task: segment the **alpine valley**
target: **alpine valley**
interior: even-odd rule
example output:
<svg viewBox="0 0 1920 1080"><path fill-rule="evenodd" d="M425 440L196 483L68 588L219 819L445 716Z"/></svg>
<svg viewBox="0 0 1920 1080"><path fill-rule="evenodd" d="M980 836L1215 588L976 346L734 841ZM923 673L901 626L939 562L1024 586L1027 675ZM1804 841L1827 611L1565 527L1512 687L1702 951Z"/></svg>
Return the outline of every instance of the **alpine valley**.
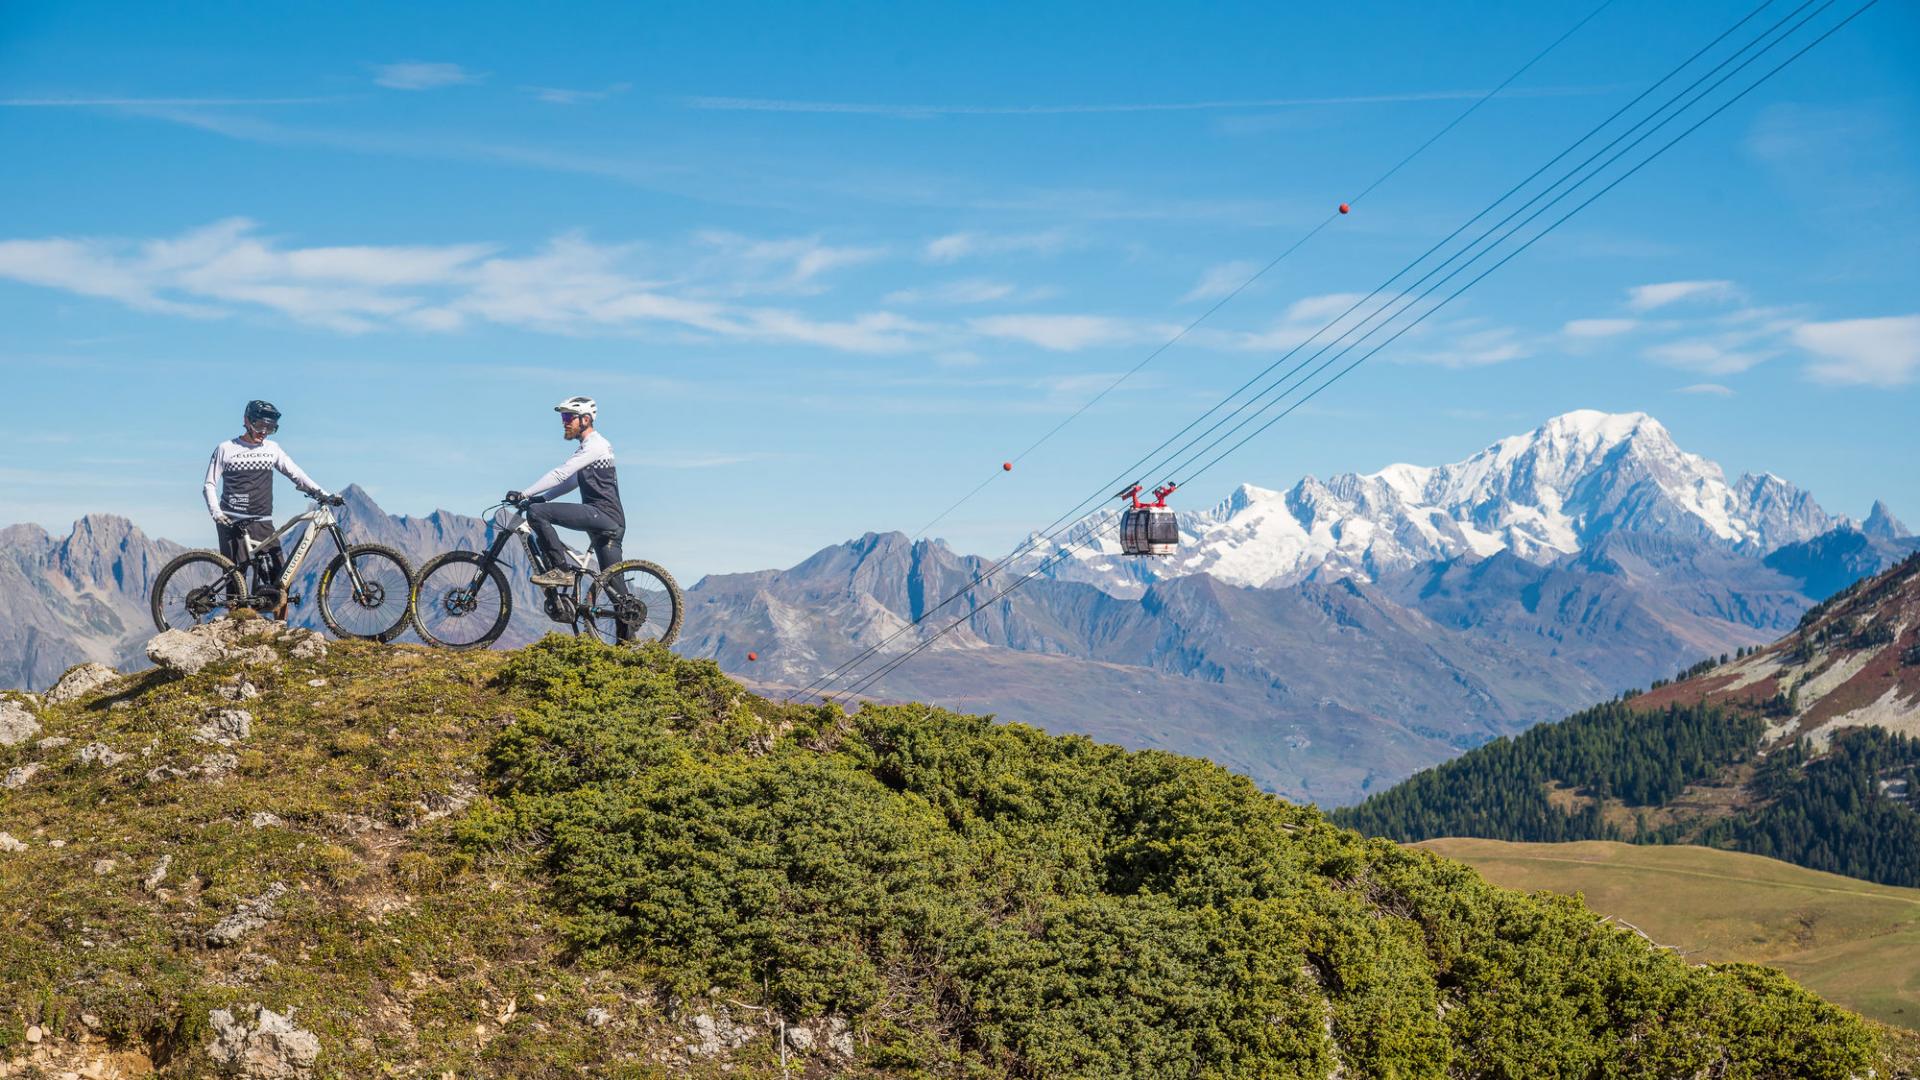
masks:
<svg viewBox="0 0 1920 1080"><path fill-rule="evenodd" d="M1167 560L1122 559L1110 534L1111 510L1088 516L1052 542L1036 537L1005 561L971 556L897 532L873 533L824 549L789 569L709 576L688 589L688 619L675 651L712 659L765 694L790 691L891 637L875 660L897 655L958 617L966 621L861 693L882 700L922 700L1121 744L1205 756L1291 799L1346 805L1460 752L1654 681L1701 659L1780 639L1816 602L1920 549L1920 542L1879 503L1861 523L1828 513L1810 494L1771 474L1727 479L1718 464L1682 450L1652 417L1579 410L1502 440L1453 464L1304 479L1285 491L1244 485L1213 509L1182 514L1182 553ZM24 524L0 531L0 685L40 690L82 660L138 668L151 627L145 601L153 575L179 547L100 513L79 520L64 538ZM443 511L417 518L390 516L354 488L345 515L356 538L397 547L417 564L438 551L483 543L485 523ZM523 581L506 645L525 644L548 629ZM982 586L936 612L938 604L977 578ZM988 601L1025 574L1025 586ZM308 604L295 621L315 622Z"/></svg>

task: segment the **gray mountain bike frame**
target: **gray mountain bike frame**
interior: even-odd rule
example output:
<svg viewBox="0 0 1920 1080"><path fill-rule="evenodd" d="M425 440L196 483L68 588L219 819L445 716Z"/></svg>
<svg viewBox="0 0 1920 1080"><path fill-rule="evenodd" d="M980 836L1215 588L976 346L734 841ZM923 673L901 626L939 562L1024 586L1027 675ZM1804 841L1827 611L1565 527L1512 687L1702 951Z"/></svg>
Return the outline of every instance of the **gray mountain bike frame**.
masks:
<svg viewBox="0 0 1920 1080"><path fill-rule="evenodd" d="M323 503L315 503L312 508L290 519L265 539L256 541L243 532L242 539L245 545L246 557L235 569L243 571L255 563L261 551L281 541L296 527L304 523L312 524L287 559L286 566L275 585L283 596L290 594L290 588L302 564L318 537L323 531L332 537L339 551L344 554L350 548L332 507ZM346 559L346 570L357 594L366 590L352 559Z"/></svg>

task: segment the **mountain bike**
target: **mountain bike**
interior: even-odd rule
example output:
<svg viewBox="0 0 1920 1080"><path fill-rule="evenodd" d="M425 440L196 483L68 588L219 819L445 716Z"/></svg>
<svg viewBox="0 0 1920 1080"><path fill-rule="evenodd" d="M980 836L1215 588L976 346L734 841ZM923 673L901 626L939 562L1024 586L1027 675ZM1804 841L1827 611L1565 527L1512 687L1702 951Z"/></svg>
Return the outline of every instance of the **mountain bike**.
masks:
<svg viewBox="0 0 1920 1080"><path fill-rule="evenodd" d="M330 535L338 552L319 577L316 590L320 615L327 628L340 637L390 642L407 627L411 569L405 559L391 548L370 544L349 545L332 509L346 500L334 495L288 521L264 540L243 537L247 556L238 566L218 551L191 550L172 559L156 576L150 600L153 619L160 630L203 624L237 608L272 609L283 600L296 606L302 600L290 590L301 566L319 536ZM297 525L309 525L276 581L269 581L270 559L274 549Z"/></svg>
<svg viewBox="0 0 1920 1080"><path fill-rule="evenodd" d="M679 586L664 568L644 560L625 560L596 572L589 568L590 556L562 545L560 552L545 552L524 513L526 504L499 503L483 512L490 520L493 535L485 552L447 551L424 564L413 580L409 608L416 632L428 643L452 649L476 649L495 642L506 631L514 605L501 555L514 536L521 536L530 564L528 577L558 565L573 573L570 586L542 589L544 613L554 622L571 627L574 633L612 643L634 645L646 642L673 643L684 616L684 600Z"/></svg>

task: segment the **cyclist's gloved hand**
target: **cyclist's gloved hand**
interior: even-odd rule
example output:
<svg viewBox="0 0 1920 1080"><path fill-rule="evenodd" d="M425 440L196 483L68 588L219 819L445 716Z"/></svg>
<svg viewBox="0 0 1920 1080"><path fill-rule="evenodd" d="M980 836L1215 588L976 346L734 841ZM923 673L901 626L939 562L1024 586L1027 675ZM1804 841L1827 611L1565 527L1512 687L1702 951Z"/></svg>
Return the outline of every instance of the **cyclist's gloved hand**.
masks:
<svg viewBox="0 0 1920 1080"><path fill-rule="evenodd" d="M524 500L524 494L517 490L510 490L505 495L503 501L510 504L518 504Z"/></svg>
<svg viewBox="0 0 1920 1080"><path fill-rule="evenodd" d="M340 506L344 505L346 501L342 495L326 493L322 492L319 497L319 501L325 504L335 506Z"/></svg>
<svg viewBox="0 0 1920 1080"><path fill-rule="evenodd" d="M224 513L214 514L212 520L218 526L231 527L234 523L233 519Z"/></svg>

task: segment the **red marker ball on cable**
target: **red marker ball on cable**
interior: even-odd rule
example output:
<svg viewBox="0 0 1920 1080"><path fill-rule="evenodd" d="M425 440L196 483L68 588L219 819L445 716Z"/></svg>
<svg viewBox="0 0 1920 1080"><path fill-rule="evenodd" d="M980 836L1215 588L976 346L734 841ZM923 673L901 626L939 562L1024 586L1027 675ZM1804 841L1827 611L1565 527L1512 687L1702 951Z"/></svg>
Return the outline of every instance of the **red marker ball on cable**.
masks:
<svg viewBox="0 0 1920 1080"><path fill-rule="evenodd" d="M1007 462L1003 462L1003 471L1008 471L1010 472L1013 467L1013 463L1009 461Z"/></svg>
<svg viewBox="0 0 1920 1080"><path fill-rule="evenodd" d="M747 652L747 659L751 662L757 661L757 652Z"/></svg>
<svg viewBox="0 0 1920 1080"><path fill-rule="evenodd" d="M1350 211L1350 204L1342 202L1344 203L1339 204L1338 210L1340 214L1348 214Z"/></svg>

